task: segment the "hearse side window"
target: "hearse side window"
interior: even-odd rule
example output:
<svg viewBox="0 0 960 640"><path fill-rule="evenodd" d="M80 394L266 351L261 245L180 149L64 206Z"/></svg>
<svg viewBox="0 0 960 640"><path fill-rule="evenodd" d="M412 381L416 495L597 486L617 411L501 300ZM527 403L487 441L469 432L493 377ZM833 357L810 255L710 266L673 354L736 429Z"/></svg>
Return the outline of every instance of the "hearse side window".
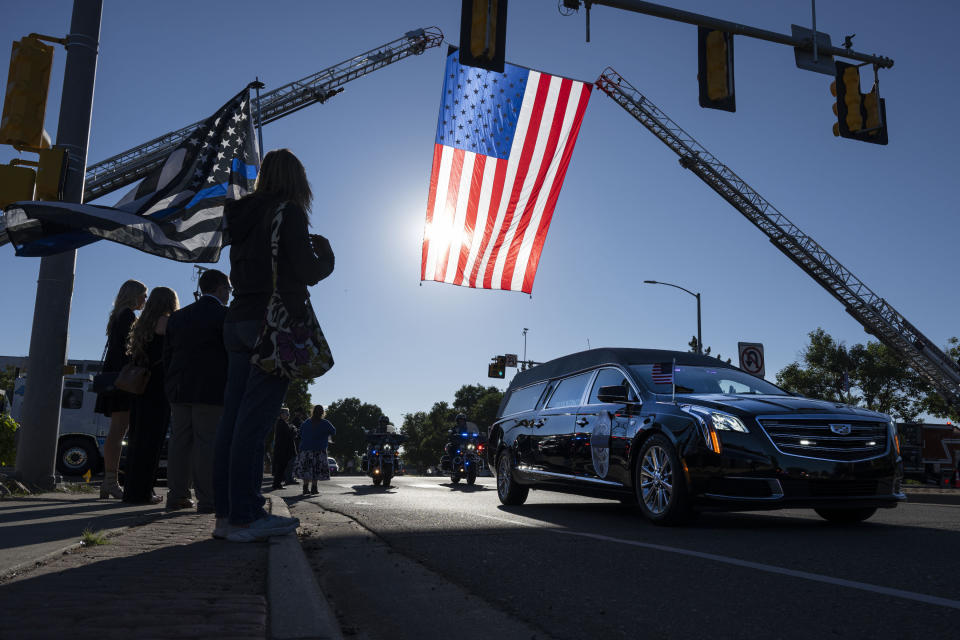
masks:
<svg viewBox="0 0 960 640"><path fill-rule="evenodd" d="M577 406L580 404L587 382L592 374L592 371L561 380L557 387L546 404L545 408L551 408Z"/></svg>
<svg viewBox="0 0 960 640"><path fill-rule="evenodd" d="M523 388L512 391L509 399L504 409L503 416L534 409L538 401L543 390L547 383L545 381Z"/></svg>
<svg viewBox="0 0 960 640"><path fill-rule="evenodd" d="M639 401L630 384L624 375L620 370L613 368L605 368L600 370L594 383L588 404L602 404L598 398L599 388L607 386L622 386L626 388L628 400L632 402Z"/></svg>

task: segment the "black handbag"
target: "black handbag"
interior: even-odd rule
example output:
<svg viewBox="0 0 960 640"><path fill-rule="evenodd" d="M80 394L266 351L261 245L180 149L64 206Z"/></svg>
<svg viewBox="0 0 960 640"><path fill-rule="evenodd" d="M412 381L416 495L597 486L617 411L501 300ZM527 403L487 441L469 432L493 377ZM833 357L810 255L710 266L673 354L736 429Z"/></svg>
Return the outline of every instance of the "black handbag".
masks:
<svg viewBox="0 0 960 640"><path fill-rule="evenodd" d="M110 393L116 391L115 383L119 374L118 372L102 372L94 376L91 386L91 390L95 393L99 394Z"/></svg>
<svg viewBox="0 0 960 640"><path fill-rule="evenodd" d="M108 394L116 391L115 382L120 372L102 372L95 375L92 380L91 391L98 394ZM101 357L101 369L103 365L109 345L109 339Z"/></svg>

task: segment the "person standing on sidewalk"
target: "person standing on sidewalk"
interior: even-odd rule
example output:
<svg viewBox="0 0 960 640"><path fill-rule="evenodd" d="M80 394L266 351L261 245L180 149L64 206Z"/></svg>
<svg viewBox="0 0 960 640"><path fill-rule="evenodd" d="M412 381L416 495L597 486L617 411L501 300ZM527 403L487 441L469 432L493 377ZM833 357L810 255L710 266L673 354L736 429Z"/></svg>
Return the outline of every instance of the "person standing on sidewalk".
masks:
<svg viewBox="0 0 960 640"><path fill-rule="evenodd" d="M131 409L131 421L126 462L126 471L122 501L133 504L158 504L163 499L153 492L158 469L160 453L169 428L170 416L170 406L165 395L164 370L162 359L164 338L170 315L179 308L177 293L168 287L156 287L150 293L141 315L134 324L130 333L128 352L132 363L149 369L149 380L143 393L134 396Z"/></svg>
<svg viewBox="0 0 960 640"><path fill-rule="evenodd" d="M107 323L107 341L102 368L102 373L118 373L129 360L126 350L129 333L136 319L135 311L143 309L147 296L147 286L136 280L128 280L121 285ZM121 390L113 390L98 394L94 411L110 418L110 428L104 443L104 479L101 485L100 498L122 498L123 491L118 482L118 469L123 437L127 432L130 420L131 395Z"/></svg>
<svg viewBox="0 0 960 640"><path fill-rule="evenodd" d="M330 480L330 471L327 451L330 436L336 434L336 429L329 421L324 418L324 406L316 405L313 409L312 416L301 424L301 450L297 460L296 473L303 481L303 495L318 493L317 480ZM308 490L308 480L310 485Z"/></svg>
<svg viewBox="0 0 960 640"><path fill-rule="evenodd" d="M174 313L169 319L164 346L165 390L171 406L172 425L168 448L167 493L166 508L170 510L195 507L190 492L191 483L195 488L198 512L214 513L213 470L214 446L217 428L222 414L227 372L227 355L223 340L223 327L231 290L229 277L219 270L207 269L199 276L198 285L201 294L197 301Z"/></svg>
<svg viewBox="0 0 960 640"><path fill-rule="evenodd" d="M334 257L328 241L321 236L308 234L308 215L312 202L312 193L303 165L288 149L270 151L264 156L254 193L225 204L225 220L231 246L230 259L234 296L224 324L224 342L228 352L228 372L223 414L218 428L215 449L214 478L216 521L213 536L237 542L247 542L292 532L299 524L298 519L266 514L261 491L265 451L264 440L274 418L278 414L290 380L280 375L271 375L251 362L259 334L264 325L267 306L275 286L291 316L307 312L309 295L307 288L329 275L334 269ZM273 220L280 205L286 205L279 230L278 271L275 284L273 278L271 241Z"/></svg>
<svg viewBox="0 0 960 640"><path fill-rule="evenodd" d="M282 407L274 428L272 473L273 477L273 489L281 489L287 477L288 468L292 467L291 461L297 456L297 448L295 440L295 429L289 420L290 410L286 407ZM286 484L294 484L290 480Z"/></svg>

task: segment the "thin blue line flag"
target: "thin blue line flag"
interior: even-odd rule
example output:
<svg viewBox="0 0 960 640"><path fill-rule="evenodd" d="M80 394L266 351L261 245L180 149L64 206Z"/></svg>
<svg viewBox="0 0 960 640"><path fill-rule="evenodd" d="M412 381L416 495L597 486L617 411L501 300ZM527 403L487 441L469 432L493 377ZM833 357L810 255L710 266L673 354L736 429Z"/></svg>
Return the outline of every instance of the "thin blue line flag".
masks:
<svg viewBox="0 0 960 640"><path fill-rule="evenodd" d="M126 245L147 253L183 262L216 262L226 241L223 211L225 201L241 198L253 189L259 168L259 154L251 118L248 90L244 89L192 132L168 155L163 164L145 178L113 207L85 204L39 201L17 202L7 206L0 220L0 244L12 243L18 256L47 256L73 249L104 239Z"/></svg>

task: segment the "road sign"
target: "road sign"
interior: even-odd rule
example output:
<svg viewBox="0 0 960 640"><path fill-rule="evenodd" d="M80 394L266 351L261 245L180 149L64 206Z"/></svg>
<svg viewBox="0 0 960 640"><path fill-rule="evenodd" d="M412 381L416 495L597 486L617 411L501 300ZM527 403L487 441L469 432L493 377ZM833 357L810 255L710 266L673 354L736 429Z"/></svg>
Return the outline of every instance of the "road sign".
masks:
<svg viewBox="0 0 960 640"><path fill-rule="evenodd" d="M518 362L518 358L517 354L511 354L507 353L509 354L505 354L505 363L507 367L517 367Z"/></svg>
<svg viewBox="0 0 960 640"><path fill-rule="evenodd" d="M765 375L764 352L762 343L754 343L738 342L739 358L739 364L741 369L748 373L757 377L763 378Z"/></svg>

